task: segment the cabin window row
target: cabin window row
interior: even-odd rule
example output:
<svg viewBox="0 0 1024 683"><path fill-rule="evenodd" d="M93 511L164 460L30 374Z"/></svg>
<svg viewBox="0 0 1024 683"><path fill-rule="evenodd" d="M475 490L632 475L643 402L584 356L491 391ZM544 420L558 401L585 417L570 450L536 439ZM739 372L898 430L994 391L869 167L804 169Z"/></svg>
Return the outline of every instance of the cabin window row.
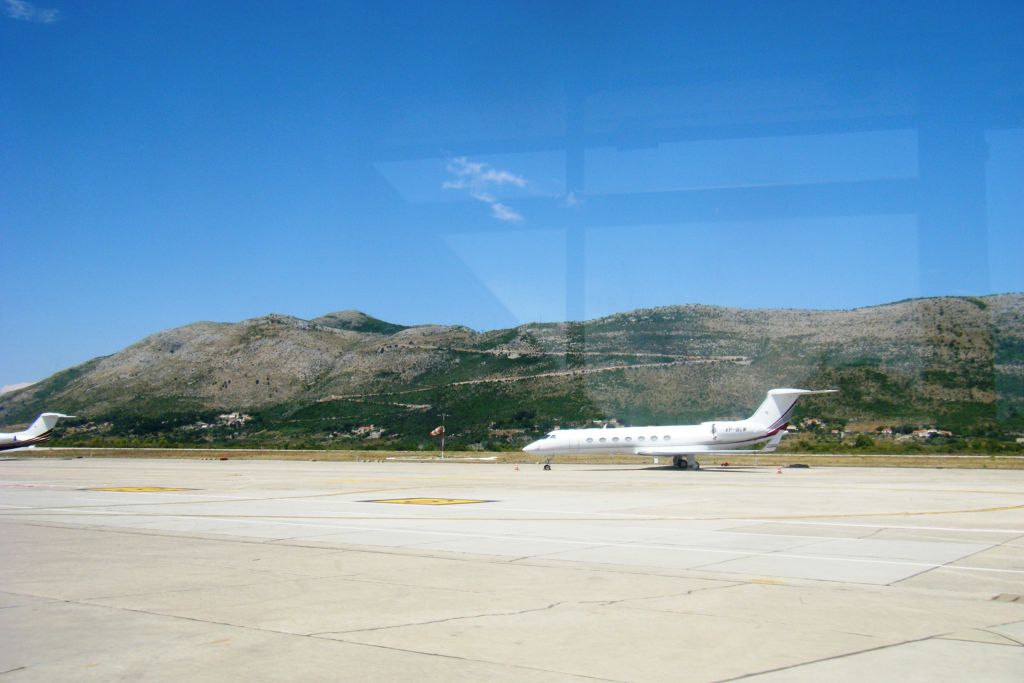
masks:
<svg viewBox="0 0 1024 683"><path fill-rule="evenodd" d="M596 440L600 443L605 443L609 441L614 443L620 441L620 437L612 437L610 440L605 437L600 437ZM591 443L595 442L594 437L588 437L585 443ZM653 442L659 440L659 436L651 436L649 440ZM633 438L628 436L621 440L628 442L632 442ZM646 437L640 436L636 438L638 442L644 442ZM670 437L666 435L662 437L662 440L669 441Z"/></svg>

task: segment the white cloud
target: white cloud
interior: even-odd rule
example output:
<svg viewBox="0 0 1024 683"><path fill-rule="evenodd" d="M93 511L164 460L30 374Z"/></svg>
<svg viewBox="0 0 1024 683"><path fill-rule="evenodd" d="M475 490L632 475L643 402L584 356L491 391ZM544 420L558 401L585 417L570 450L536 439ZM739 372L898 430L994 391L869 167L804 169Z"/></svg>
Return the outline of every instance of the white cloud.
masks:
<svg viewBox="0 0 1024 683"><path fill-rule="evenodd" d="M505 186L526 187L528 181L523 177L506 170L496 169L483 162L474 162L465 157L456 157L449 162L446 168L454 178L443 181L442 190L464 190L473 198L490 205L493 218L508 222L522 221L522 215L510 207L499 202L496 196L486 188Z"/></svg>
<svg viewBox="0 0 1024 683"><path fill-rule="evenodd" d="M506 205L498 202L491 203L492 212L492 216L500 220L508 222L517 222L522 220L522 215L517 212Z"/></svg>
<svg viewBox="0 0 1024 683"><path fill-rule="evenodd" d="M447 167L450 172L458 176L479 176L484 170L484 164L480 162L471 162L465 157L456 157L449 163Z"/></svg>
<svg viewBox="0 0 1024 683"><path fill-rule="evenodd" d="M497 184L511 184L520 187L526 187L527 181L523 178L504 170L486 169L479 177L483 182Z"/></svg>
<svg viewBox="0 0 1024 683"><path fill-rule="evenodd" d="M59 10L55 9L50 9L38 8L25 0L3 0L4 10L7 16L13 19L37 23L53 23L59 20L60 16Z"/></svg>

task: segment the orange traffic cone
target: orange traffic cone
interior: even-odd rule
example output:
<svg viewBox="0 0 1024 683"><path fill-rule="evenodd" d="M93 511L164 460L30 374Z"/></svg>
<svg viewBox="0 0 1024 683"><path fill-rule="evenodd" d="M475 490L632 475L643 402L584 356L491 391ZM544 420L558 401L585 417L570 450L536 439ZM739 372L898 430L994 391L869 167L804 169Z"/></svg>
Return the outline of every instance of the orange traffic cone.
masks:
<svg viewBox="0 0 1024 683"><path fill-rule="evenodd" d="M781 466L778 466L777 470L777 474L781 474L782 473L782 469Z"/></svg>

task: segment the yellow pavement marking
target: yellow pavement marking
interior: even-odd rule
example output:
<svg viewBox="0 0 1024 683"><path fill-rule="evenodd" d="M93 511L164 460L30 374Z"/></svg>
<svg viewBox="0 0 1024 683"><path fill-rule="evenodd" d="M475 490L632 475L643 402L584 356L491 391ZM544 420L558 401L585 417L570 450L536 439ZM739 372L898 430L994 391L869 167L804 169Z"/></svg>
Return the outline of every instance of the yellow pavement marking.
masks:
<svg viewBox="0 0 1024 683"><path fill-rule="evenodd" d="M195 489L169 487L149 486L141 486L137 487L107 487L93 488L87 489L93 491L126 492L153 492L182 491L193 490Z"/></svg>
<svg viewBox="0 0 1024 683"><path fill-rule="evenodd" d="M402 499L389 499L362 501L364 502L400 504L419 505L453 505L479 503L491 502L491 501L471 499L426 498L406 498Z"/></svg>

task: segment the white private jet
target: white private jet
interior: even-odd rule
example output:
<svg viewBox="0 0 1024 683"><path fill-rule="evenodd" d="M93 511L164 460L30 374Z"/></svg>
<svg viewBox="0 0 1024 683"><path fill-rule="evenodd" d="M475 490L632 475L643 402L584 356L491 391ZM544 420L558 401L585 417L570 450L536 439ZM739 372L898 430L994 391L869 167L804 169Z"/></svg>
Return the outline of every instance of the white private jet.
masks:
<svg viewBox="0 0 1024 683"><path fill-rule="evenodd" d="M813 390L778 388L768 391L766 398L750 418L739 421L704 422L698 425L574 429L556 430L548 433L546 437L527 445L523 451L550 456L544 469L549 469L550 457L563 454L622 454L642 456L672 456L674 465L681 469L700 469L696 457L700 454L749 454L774 451L783 436L800 396L815 394L832 393L838 390ZM766 441L762 450L746 450L741 447L756 445Z"/></svg>
<svg viewBox="0 0 1024 683"><path fill-rule="evenodd" d="M72 418L76 416L47 412L39 415L29 428L21 432L9 433L0 433L0 450L5 450L30 447L46 441L50 438L54 427L60 418Z"/></svg>

